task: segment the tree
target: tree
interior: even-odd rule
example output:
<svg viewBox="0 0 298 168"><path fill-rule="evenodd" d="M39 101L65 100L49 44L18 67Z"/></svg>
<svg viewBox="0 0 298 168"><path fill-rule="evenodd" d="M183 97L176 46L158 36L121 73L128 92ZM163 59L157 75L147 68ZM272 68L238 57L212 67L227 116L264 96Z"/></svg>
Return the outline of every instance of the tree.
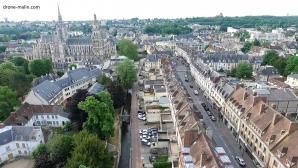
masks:
<svg viewBox="0 0 298 168"><path fill-rule="evenodd" d="M261 46L261 44L259 40L255 39L254 38L253 45L256 46Z"/></svg>
<svg viewBox="0 0 298 168"><path fill-rule="evenodd" d="M6 46L1 45L0 48L0 53L5 52L6 48Z"/></svg>
<svg viewBox="0 0 298 168"><path fill-rule="evenodd" d="M247 63L243 62L244 63L239 63L239 64L236 68L236 77L241 78L249 79L252 78L252 74L253 70L252 65L251 65Z"/></svg>
<svg viewBox="0 0 298 168"><path fill-rule="evenodd" d="M35 60L31 62L30 61L29 68L31 73L39 77L40 76L45 75L51 72L52 72L52 63L50 59L37 59L39 60Z"/></svg>
<svg viewBox="0 0 298 168"><path fill-rule="evenodd" d="M36 159L35 157L34 168L52 168L54 167L54 163L49 159L49 155L45 154L42 154L38 156L37 157Z"/></svg>
<svg viewBox="0 0 298 168"><path fill-rule="evenodd" d="M248 42L246 42L243 47L242 49L241 47L241 51L244 53L248 53L251 49L252 47L252 43Z"/></svg>
<svg viewBox="0 0 298 168"><path fill-rule="evenodd" d="M283 75L285 71L285 69L287 65L287 61L286 59L282 57L278 57L277 59L272 62L272 66L274 66L279 72L279 73Z"/></svg>
<svg viewBox="0 0 298 168"><path fill-rule="evenodd" d="M133 60L137 60L138 54L137 49L138 49L137 45L135 45L132 41L127 39L123 39L118 42L116 48L117 46L117 52L119 55L123 55L128 57L129 59Z"/></svg>
<svg viewBox="0 0 298 168"><path fill-rule="evenodd" d="M38 146L32 153L32 157L33 159L37 159L40 155L47 154L47 149L45 144L42 144L38 145Z"/></svg>
<svg viewBox="0 0 298 168"><path fill-rule="evenodd" d="M123 87L118 83L120 82L114 81L110 83L107 87L107 89L111 95L111 97L113 101L113 105L115 109L118 108L122 107L125 103L125 98L126 94Z"/></svg>
<svg viewBox="0 0 298 168"><path fill-rule="evenodd" d="M131 61L127 60L117 66L116 70L117 78L122 86L124 86L122 87L128 91L128 89L132 88L132 87L135 81L136 83L137 78L136 69L134 65Z"/></svg>
<svg viewBox="0 0 298 168"><path fill-rule="evenodd" d="M103 91L97 94L98 98L98 99L93 96L88 96L85 101L79 103L79 108L87 112L88 114L87 120L84 124L83 126L88 132L92 133L96 133L101 139L105 140L114 135L114 115L115 111L113 107L113 103L110 95L107 91Z"/></svg>
<svg viewBox="0 0 298 168"><path fill-rule="evenodd" d="M82 130L83 124L87 119L87 113L83 110L81 110L78 106L79 102L83 101L87 98L88 92L87 90L77 90L77 92L71 97L70 101L68 101L66 106L70 113L70 119L72 124L76 125L78 130Z"/></svg>
<svg viewBox="0 0 298 168"><path fill-rule="evenodd" d="M60 70L56 72L59 77L62 77L64 75L64 71L60 71Z"/></svg>
<svg viewBox="0 0 298 168"><path fill-rule="evenodd" d="M241 30L237 32L234 34L234 35L239 38L241 39L239 40L243 42L247 39L251 37L250 36L249 32L248 32L245 30Z"/></svg>
<svg viewBox="0 0 298 168"><path fill-rule="evenodd" d="M100 78L99 83L106 86L110 84L112 81L110 78L105 75L102 75Z"/></svg>
<svg viewBox="0 0 298 168"><path fill-rule="evenodd" d="M17 98L16 92L13 91L6 86L0 86L0 121L2 121L6 119L10 114L11 110L12 112L15 106L19 106L21 104L19 100Z"/></svg>
<svg viewBox="0 0 298 168"><path fill-rule="evenodd" d="M19 67L23 67L24 73L28 74L30 73L29 70L29 61L24 58L20 56L11 56L9 60L13 63L14 63L15 66Z"/></svg>
<svg viewBox="0 0 298 168"><path fill-rule="evenodd" d="M31 82L24 73L16 72L17 73L13 73L9 79L9 87L16 91L18 97L20 97L24 95L30 90L31 86Z"/></svg>
<svg viewBox="0 0 298 168"><path fill-rule="evenodd" d="M63 165L65 164L68 157L70 157L70 154L73 149L73 139L71 136L67 135L57 134L46 144L48 153L49 151L49 156L51 161L56 164Z"/></svg>
<svg viewBox="0 0 298 168"><path fill-rule="evenodd" d="M263 57L263 59L262 64L265 65L272 65L274 61L278 59L279 55L278 54L275 50L271 50L267 51Z"/></svg>
<svg viewBox="0 0 298 168"><path fill-rule="evenodd" d="M113 157L111 153L109 153L106 147L106 143L98 138L96 135L88 133L87 131L81 131L81 132L75 135L74 136L74 144L75 148L71 154L71 156L68 160L66 165L65 168L77 168L81 166L82 165L84 165L91 168L101 167L108 168L112 168L113 166Z"/></svg>
<svg viewBox="0 0 298 168"><path fill-rule="evenodd" d="M291 74L293 72L297 73L298 71L296 71L298 68L298 57L296 56L292 56L287 59L287 64L284 71L284 74L287 75Z"/></svg>

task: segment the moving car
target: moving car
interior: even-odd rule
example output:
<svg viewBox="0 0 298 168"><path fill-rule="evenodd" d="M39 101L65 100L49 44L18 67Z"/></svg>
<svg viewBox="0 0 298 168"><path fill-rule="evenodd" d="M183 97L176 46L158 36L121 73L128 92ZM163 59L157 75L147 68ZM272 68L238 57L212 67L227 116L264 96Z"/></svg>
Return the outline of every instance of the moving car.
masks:
<svg viewBox="0 0 298 168"><path fill-rule="evenodd" d="M246 164L243 158L242 158L238 156L235 157L235 158L237 162L241 167L245 167L246 165Z"/></svg>
<svg viewBox="0 0 298 168"><path fill-rule="evenodd" d="M194 90L194 94L197 95L199 94L198 90Z"/></svg>

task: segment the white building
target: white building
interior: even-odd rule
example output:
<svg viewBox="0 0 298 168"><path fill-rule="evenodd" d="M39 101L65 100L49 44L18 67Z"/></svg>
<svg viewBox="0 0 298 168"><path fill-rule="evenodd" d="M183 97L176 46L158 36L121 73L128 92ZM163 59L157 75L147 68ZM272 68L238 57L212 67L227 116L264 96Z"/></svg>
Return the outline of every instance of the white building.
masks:
<svg viewBox="0 0 298 168"><path fill-rule="evenodd" d="M0 129L0 163L4 162L5 161L10 161L19 156L29 156L31 155L33 150L40 144L44 143L44 137L41 128L41 127L18 126L17 126L7 126L5 127Z"/></svg>
<svg viewBox="0 0 298 168"><path fill-rule="evenodd" d="M30 126L42 126L59 127L63 126L65 123L70 122L69 118L69 114L63 111L63 106L59 105L31 105L27 103L23 104L19 109L14 112L12 112L10 116L3 122L6 125Z"/></svg>
<svg viewBox="0 0 298 168"><path fill-rule="evenodd" d="M101 71L97 68L80 68L73 70L69 71L65 74L59 79L55 81L52 81L46 80L31 89L31 90L24 101L30 104L43 105L58 105L62 104L65 100L69 98L76 93L77 90L82 89L86 89L93 85L96 81L97 78L101 75Z"/></svg>
<svg viewBox="0 0 298 168"><path fill-rule="evenodd" d="M293 88L297 89L298 87L298 74L291 74L287 76L287 80L284 82L289 85Z"/></svg>

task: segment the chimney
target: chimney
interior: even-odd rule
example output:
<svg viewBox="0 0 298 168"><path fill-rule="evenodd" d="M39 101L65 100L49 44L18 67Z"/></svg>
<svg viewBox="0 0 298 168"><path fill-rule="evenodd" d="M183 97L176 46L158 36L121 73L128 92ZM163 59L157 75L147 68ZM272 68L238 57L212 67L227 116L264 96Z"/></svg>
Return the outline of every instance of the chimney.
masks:
<svg viewBox="0 0 298 168"><path fill-rule="evenodd" d="M244 88L244 84L242 82L241 84L237 84L236 86L236 90L242 87L243 88Z"/></svg>
<svg viewBox="0 0 298 168"><path fill-rule="evenodd" d="M207 152L204 151L201 155L201 166L199 167L204 167L205 164L208 159L208 155Z"/></svg>
<svg viewBox="0 0 298 168"><path fill-rule="evenodd" d="M281 118L281 116L277 113L279 112L274 112L274 114L272 122L273 125L277 125L276 124Z"/></svg>
<svg viewBox="0 0 298 168"><path fill-rule="evenodd" d="M265 104L267 100L266 97L253 97L253 105L256 105L259 101L263 101Z"/></svg>
<svg viewBox="0 0 298 168"><path fill-rule="evenodd" d="M257 92L255 91L253 91L253 96L257 96Z"/></svg>
<svg viewBox="0 0 298 168"><path fill-rule="evenodd" d="M272 102L271 106L275 111L277 109L277 105L273 103Z"/></svg>
<svg viewBox="0 0 298 168"><path fill-rule="evenodd" d="M246 91L245 91L243 95L243 100L247 99L249 95Z"/></svg>
<svg viewBox="0 0 298 168"><path fill-rule="evenodd" d="M289 128L289 134L293 133L294 131L298 130L298 123L292 122L291 121Z"/></svg>

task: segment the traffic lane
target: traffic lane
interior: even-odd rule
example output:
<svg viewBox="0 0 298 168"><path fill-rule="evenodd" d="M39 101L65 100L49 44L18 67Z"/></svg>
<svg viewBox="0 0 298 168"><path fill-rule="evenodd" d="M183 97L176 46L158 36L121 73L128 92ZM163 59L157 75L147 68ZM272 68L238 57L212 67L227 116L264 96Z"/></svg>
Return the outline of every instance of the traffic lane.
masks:
<svg viewBox="0 0 298 168"><path fill-rule="evenodd" d="M230 150L229 145L227 145L226 141L222 135L221 130L219 130L217 126L214 124L218 121L215 122L211 121L211 120L204 108L202 107L201 103L203 102L207 103L203 100L202 95L195 95L193 91L193 90L197 89L198 91L198 88L195 84L192 89L189 86L189 82L186 82L185 79L184 74L185 76L185 72L177 72L178 76L181 80L188 93L193 100L193 101L196 106L202 113L204 120L204 122L209 128L210 126L213 132L213 139L217 146L220 146L224 148L234 167L240 167L234 157L234 153Z"/></svg>

